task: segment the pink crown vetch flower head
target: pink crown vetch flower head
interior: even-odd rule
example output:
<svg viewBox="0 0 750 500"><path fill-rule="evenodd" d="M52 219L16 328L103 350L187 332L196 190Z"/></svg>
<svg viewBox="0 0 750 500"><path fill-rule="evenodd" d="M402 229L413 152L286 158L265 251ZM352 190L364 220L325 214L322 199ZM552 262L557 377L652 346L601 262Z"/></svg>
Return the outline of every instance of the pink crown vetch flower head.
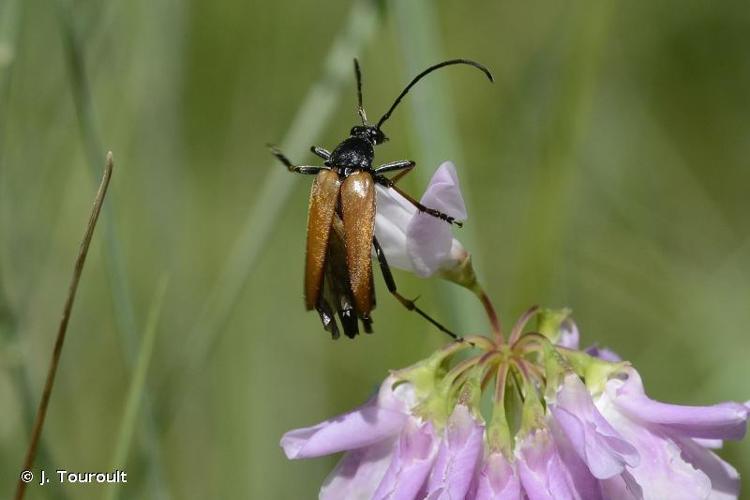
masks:
<svg viewBox="0 0 750 500"><path fill-rule="evenodd" d="M710 449L725 439L742 439L747 428L748 406L732 402L700 407L673 405L652 400L645 393L639 373L626 362L607 361L578 350L568 335L577 330L567 312L549 325L548 311L540 311L539 331L519 334L512 344L494 344L486 338L470 337L464 342L454 343L413 366L393 372L382 384L377 395L355 410L308 428L290 431L280 441L288 458L308 458L344 451L344 456L320 489L320 499L488 499L497 498L541 500L554 499L733 499L739 495L739 475ZM483 392L493 388L493 411L483 414L479 404ZM458 360L456 353L479 350L477 354ZM513 427L510 415L520 415L520 423ZM509 390L517 394L513 399L504 396ZM554 343L562 339L570 348Z"/></svg>
<svg viewBox="0 0 750 500"><path fill-rule="evenodd" d="M714 452L726 440L741 440L746 433L749 405L730 402L707 406L675 405L652 400L646 394L639 372L612 351L596 346L579 349L579 331L568 310L529 309L515 324L506 342L489 299L479 287L467 253L443 221L417 211L413 205L392 190L379 190L376 233L391 264L424 277L438 275L468 287L484 302L493 330L493 337L473 336L452 344L408 368L392 372L369 401L354 410L310 427L290 431L282 437L281 445L290 460L345 452L339 463L325 481L318 496L323 499L467 499L551 499L652 499L656 500L735 499L739 496L739 473ZM461 220L467 217L453 164L445 163L435 173L421 202ZM491 408L483 407L479 401L491 399ZM536 317L536 330L526 327Z"/></svg>

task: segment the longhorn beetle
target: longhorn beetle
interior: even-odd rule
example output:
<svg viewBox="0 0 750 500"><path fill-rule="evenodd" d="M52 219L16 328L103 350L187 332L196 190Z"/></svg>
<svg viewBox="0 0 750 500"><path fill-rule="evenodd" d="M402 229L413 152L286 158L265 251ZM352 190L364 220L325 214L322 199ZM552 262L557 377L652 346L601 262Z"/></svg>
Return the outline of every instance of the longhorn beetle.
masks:
<svg viewBox="0 0 750 500"><path fill-rule="evenodd" d="M375 305L371 255L374 248L388 290L408 309L416 312L454 339L458 337L415 305L414 301L405 298L398 291L385 255L374 233L376 208L375 183L393 189L421 211L452 224L462 225L447 214L423 205L396 186L396 182L415 167L415 162L408 160L393 161L373 168L374 147L388 140L381 128L404 97L417 82L430 73L445 66L463 64L478 68L493 82L493 77L487 68L476 62L464 59L447 60L429 67L416 76L401 92L388 110L375 125L368 124L362 101L362 80L359 64L355 58L354 65L357 86L358 112L362 124L353 127L348 138L344 139L332 152L318 146L310 147L313 153L324 160L324 166L295 165L279 150L270 145L271 151L291 172L316 176L310 194L307 230L306 262L304 283L305 305L308 310L317 309L325 330L330 332L334 339L339 337L339 329L333 312L337 312L345 334L351 339L359 333L358 319L366 332L372 333L372 321L370 314ZM392 178L386 178L385 173L401 171Z"/></svg>

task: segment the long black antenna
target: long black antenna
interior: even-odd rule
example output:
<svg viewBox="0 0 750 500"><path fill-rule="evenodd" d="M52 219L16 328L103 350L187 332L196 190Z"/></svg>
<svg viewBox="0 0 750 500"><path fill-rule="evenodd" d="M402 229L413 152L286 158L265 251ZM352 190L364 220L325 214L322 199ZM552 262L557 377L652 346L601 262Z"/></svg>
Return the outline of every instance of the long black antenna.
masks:
<svg viewBox="0 0 750 500"><path fill-rule="evenodd" d="M391 115L394 110L409 91L417 82L430 73L445 66L460 64L464 64L472 66L482 71L488 78L492 82L494 82L494 78L488 69L481 64L471 60L463 59L455 59L451 60L447 60L429 67L416 76L404 89L394 102L390 109L381 117L376 126L377 129L380 129L382 125ZM355 59L355 65L357 72L359 71Z"/></svg>
<svg viewBox="0 0 750 500"><path fill-rule="evenodd" d="M362 86L362 79L360 67L357 59L355 57L354 62L354 66L356 78L357 85L358 107L358 113L362 121L362 125L366 125L367 118L363 107Z"/></svg>

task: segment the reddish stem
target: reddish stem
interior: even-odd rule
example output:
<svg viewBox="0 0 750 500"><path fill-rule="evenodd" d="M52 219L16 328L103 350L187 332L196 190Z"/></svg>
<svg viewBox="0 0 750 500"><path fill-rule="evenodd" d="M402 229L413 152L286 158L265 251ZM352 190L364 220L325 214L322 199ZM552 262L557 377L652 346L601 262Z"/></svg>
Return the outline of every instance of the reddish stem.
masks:
<svg viewBox="0 0 750 500"><path fill-rule="evenodd" d="M477 286L475 292L483 306L487 315L493 332L493 336L497 345L503 345L505 341L502 331L502 327L500 321L493 304L488 296L481 287Z"/></svg>

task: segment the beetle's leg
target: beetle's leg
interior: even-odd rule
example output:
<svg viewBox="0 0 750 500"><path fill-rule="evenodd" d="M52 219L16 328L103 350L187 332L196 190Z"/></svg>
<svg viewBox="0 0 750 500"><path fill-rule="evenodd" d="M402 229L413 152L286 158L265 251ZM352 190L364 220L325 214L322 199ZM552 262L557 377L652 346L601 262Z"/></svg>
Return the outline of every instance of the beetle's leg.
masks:
<svg viewBox="0 0 750 500"><path fill-rule="evenodd" d="M399 160L384 164L374 169L374 173L377 175L381 175L385 173L400 170L404 170L407 172L416 166L415 162L410 160ZM401 177L406 174L403 172L396 177Z"/></svg>
<svg viewBox="0 0 750 500"><path fill-rule="evenodd" d="M363 316L359 318L362 322L365 333L369 334L373 333L372 325L372 321L371 317L367 316Z"/></svg>
<svg viewBox="0 0 750 500"><path fill-rule="evenodd" d="M414 162L409 162L412 164L402 167L402 171L392 178L388 179L383 175L376 173L383 167L378 167L374 176L375 181L384 186L393 189L416 207L420 211L462 228L463 223L448 215L436 209L425 206L395 185L395 184L415 167ZM382 166L384 167L390 166L399 162L394 162L391 164L386 164ZM396 170L394 168L389 170Z"/></svg>
<svg viewBox="0 0 750 500"><path fill-rule="evenodd" d="M277 159L285 165L290 172L292 172L310 175L315 175L322 170L328 170L331 168L324 166L297 166L292 163L279 149L272 145L268 145L271 152Z"/></svg>
<svg viewBox="0 0 750 500"><path fill-rule="evenodd" d="M455 218L444 213L436 209L425 206L415 199L410 195L395 185L391 185L392 190L393 189L416 207L421 212L423 212L437 218L444 220L449 223L457 225L458 227L462 227L463 223L455 220Z"/></svg>
<svg viewBox="0 0 750 500"><path fill-rule="evenodd" d="M464 339L452 332L432 318L415 304L413 300L405 299L397 290L396 284L385 256L379 243L377 238L373 237L373 244L386 285L390 293L395 296L400 303L409 310L416 312L440 330L455 340L460 341Z"/></svg>
<svg viewBox="0 0 750 500"><path fill-rule="evenodd" d="M338 339L340 335L337 323L332 309L326 300L320 297L316 305L316 309L319 314L321 322L325 330L331 333L333 340Z"/></svg>
<svg viewBox="0 0 750 500"><path fill-rule="evenodd" d="M415 166L414 164L413 166L406 168L403 170L399 172L394 176L389 179L392 185L394 185L397 183L412 170Z"/></svg>
<svg viewBox="0 0 750 500"><path fill-rule="evenodd" d="M331 153L327 150L319 146L312 146L311 148L311 152L325 160L329 160L331 156Z"/></svg>

